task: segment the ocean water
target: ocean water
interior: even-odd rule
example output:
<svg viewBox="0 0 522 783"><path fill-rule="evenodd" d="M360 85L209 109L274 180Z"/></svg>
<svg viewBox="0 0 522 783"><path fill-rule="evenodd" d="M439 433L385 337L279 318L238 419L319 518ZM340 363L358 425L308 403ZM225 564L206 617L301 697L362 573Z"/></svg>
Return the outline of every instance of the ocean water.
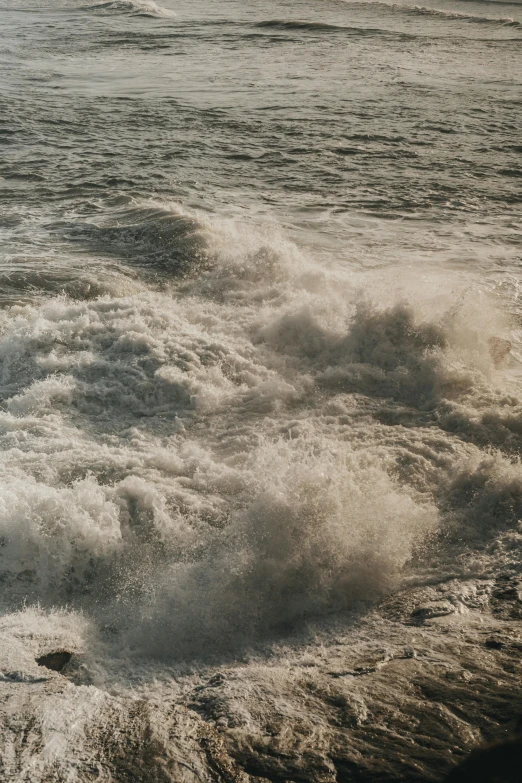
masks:
<svg viewBox="0 0 522 783"><path fill-rule="evenodd" d="M336 0L245 2L238 0L0 0L0 562L4 678L16 691L10 715L34 714L31 752L16 745L16 727L3 735L6 780L149 780L141 766L121 771L91 726L137 726L133 705L175 705L179 749L151 780L345 780L435 780L448 762L448 736L415 762L396 743L399 735L426 749L398 715L415 715L405 679L345 698L346 726L361 732L359 757L370 758L364 730L382 720L366 703L406 704L386 720L383 765L363 773L333 758L331 734L342 696L324 696L319 713L290 672L307 672L316 694L326 666L340 671L354 649L380 662L418 660L410 626L390 623L428 590L433 607L416 617L458 617L458 630L431 624L422 633L426 661L447 634L497 627L484 608L499 579L518 584L522 538L522 302L519 277L522 260L522 4L493 0L431 0L425 3ZM70 677L43 677L33 658L55 646L71 649L79 662ZM451 740L459 753L489 736L483 725L457 712ZM464 649L455 647L444 671L462 671ZM212 729L202 761L189 742ZM505 665L498 664L497 687L513 693ZM207 687L221 692L219 706L194 695ZM22 684L41 682L40 694L20 697ZM272 729L257 713L270 703ZM214 760L226 750L238 768ZM289 763L259 761L278 753ZM167 719L148 716L155 729Z"/></svg>

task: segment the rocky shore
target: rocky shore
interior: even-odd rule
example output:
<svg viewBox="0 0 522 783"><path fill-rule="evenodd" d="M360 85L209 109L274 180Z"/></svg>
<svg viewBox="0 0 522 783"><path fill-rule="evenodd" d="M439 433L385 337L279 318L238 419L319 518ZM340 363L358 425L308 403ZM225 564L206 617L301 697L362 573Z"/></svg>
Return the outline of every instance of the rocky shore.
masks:
<svg viewBox="0 0 522 783"><path fill-rule="evenodd" d="M337 617L299 643L293 637L259 653L243 653L234 661L176 667L165 664L148 665L117 657L104 667L96 659L95 645L68 642L67 616L41 617L41 633L35 633L34 613L25 626L23 613L6 616L2 623L1 666L1 776L4 781L42 783L109 781L116 783L255 783L290 781L294 783L416 783L440 780L475 747L510 736L522 714L522 583L508 575L500 578L449 582L435 586L402 590L369 613L350 618ZM135 687L121 685L135 667ZM125 677L118 679L118 670L125 669Z"/></svg>

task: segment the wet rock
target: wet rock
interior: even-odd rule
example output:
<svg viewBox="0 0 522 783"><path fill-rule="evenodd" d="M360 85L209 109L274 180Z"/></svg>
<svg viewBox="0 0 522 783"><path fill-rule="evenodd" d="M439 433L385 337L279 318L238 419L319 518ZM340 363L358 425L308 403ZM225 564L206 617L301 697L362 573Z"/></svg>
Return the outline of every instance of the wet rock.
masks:
<svg viewBox="0 0 522 783"><path fill-rule="evenodd" d="M518 586L512 585L507 585L497 589L492 592L492 597L498 600L504 600L522 602L522 592Z"/></svg>
<svg viewBox="0 0 522 783"><path fill-rule="evenodd" d="M65 650L57 650L48 653L36 658L36 663L40 666L47 668L54 671L61 672L70 661L72 657L72 652Z"/></svg>
<svg viewBox="0 0 522 783"><path fill-rule="evenodd" d="M411 617L416 620L422 622L429 619L454 614L456 611L456 607L448 601L440 601L438 602L432 602L426 605L417 607L412 612Z"/></svg>
<svg viewBox="0 0 522 783"><path fill-rule="evenodd" d="M84 659L76 649L59 677L38 668L34 658L43 650L52 650L37 660L42 666L52 653L67 652L69 630L61 637L21 638L19 626L4 646L2 697L0 735L1 781L20 783L23 769L30 769L33 783L89 783L102 778L113 783L284 783L438 783L479 744L510 736L522 711L522 620L501 620L493 611L493 603L509 606L509 601L480 602L475 610L462 614L457 603L434 598L447 593L431 588L414 589L392 598L397 611L383 619L382 612L333 622L331 634L321 636L324 646L311 645L258 657L249 663L228 661L178 681L161 682L152 690L147 679L144 699L134 690L128 699L123 693L112 694L94 685L75 689L74 684L87 684L82 674L77 683L73 674ZM412 611L421 609L427 617L459 612L459 622L411 622ZM48 747L63 747L59 756L46 756ZM454 600L465 593L451 584ZM515 584L511 576L496 586ZM85 661L96 671L96 662Z"/></svg>
<svg viewBox="0 0 522 783"><path fill-rule="evenodd" d="M502 649L505 645L504 642L497 638L492 637L487 639L485 643L485 647L489 649L496 650Z"/></svg>
<svg viewBox="0 0 522 783"><path fill-rule="evenodd" d="M446 783L520 783L522 776L522 738L517 737L512 739L473 751L465 761L452 770L446 779Z"/></svg>

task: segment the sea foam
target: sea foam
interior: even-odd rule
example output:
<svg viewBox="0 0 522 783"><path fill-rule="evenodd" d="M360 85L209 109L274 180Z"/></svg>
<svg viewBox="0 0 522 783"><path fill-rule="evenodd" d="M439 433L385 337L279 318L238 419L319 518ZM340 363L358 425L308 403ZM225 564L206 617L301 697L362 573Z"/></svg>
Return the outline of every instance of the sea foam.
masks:
<svg viewBox="0 0 522 783"><path fill-rule="evenodd" d="M464 534L468 547L481 546L516 524L519 491L510 455L522 432L521 403L490 383L503 384L489 342L507 328L486 298L462 294L431 302L429 293L412 300L383 289L379 301L361 300L359 286L339 268L320 268L272 227L252 229L235 220L204 217L167 204L149 215L173 232L188 225L195 267L167 266L168 250L158 257L153 232L146 232L141 250L167 271L159 290L150 285L140 293L76 301L61 296L41 304L14 307L2 313L0 345L2 411L0 417L2 503L0 507L1 563L5 603L15 606L22 597L49 606L66 601L116 628L134 650L162 656L190 656L248 643L301 621L370 601L399 585L405 571L429 556L429 547L456 546ZM134 263L130 221L116 240L122 263ZM513 497L502 531L493 520ZM492 444L500 450L489 468L484 450ZM469 514L471 487L475 487L473 515Z"/></svg>

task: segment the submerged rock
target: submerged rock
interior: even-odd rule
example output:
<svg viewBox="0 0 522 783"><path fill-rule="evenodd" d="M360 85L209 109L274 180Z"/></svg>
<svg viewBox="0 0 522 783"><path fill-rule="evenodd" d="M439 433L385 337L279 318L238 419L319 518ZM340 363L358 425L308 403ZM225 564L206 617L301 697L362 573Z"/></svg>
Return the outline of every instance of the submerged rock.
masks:
<svg viewBox="0 0 522 783"><path fill-rule="evenodd" d="M66 650L57 650L48 653L36 658L36 661L39 666L42 666L54 671L60 672L70 661L73 653Z"/></svg>
<svg viewBox="0 0 522 783"><path fill-rule="evenodd" d="M512 739L473 751L467 759L451 771L444 783L519 783L522 779L522 737L514 737Z"/></svg>

